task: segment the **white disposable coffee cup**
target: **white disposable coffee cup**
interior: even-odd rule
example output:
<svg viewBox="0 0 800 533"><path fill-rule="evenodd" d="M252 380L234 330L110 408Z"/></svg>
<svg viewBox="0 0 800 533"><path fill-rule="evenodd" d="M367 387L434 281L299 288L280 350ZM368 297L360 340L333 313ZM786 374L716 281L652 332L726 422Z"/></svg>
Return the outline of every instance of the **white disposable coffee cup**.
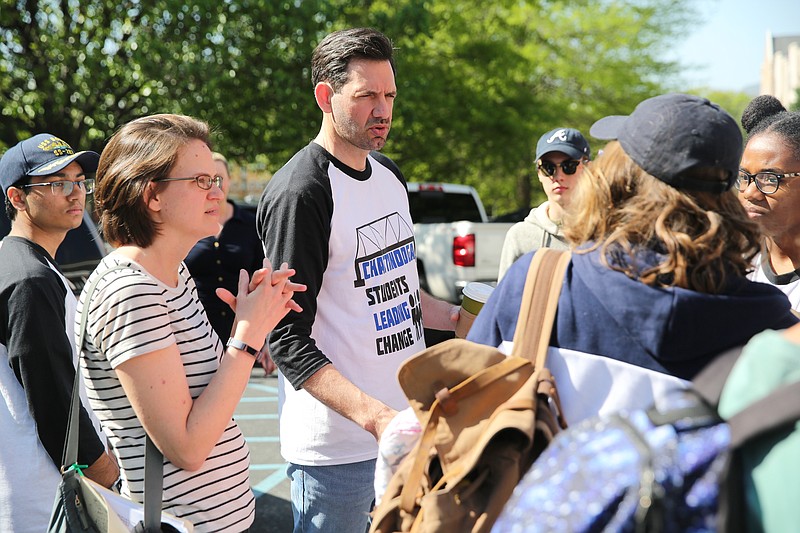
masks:
<svg viewBox="0 0 800 533"><path fill-rule="evenodd" d="M455 331L457 337L461 338L465 338L471 327L474 320L495 288L485 283L475 282L470 282L462 289L462 303Z"/></svg>

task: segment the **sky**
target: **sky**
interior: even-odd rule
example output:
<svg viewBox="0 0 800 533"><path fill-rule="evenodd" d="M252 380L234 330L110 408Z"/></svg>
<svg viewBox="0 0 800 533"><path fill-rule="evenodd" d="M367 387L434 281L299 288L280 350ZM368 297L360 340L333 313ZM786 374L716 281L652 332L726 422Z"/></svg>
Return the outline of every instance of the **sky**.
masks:
<svg viewBox="0 0 800 533"><path fill-rule="evenodd" d="M701 87L733 91L747 90L759 84L761 67L765 53L766 31L771 31L773 36L800 35L800 0L702 0L697 2L700 18L695 28L690 27L686 36L676 43L673 57L686 67L694 65L699 68L686 68L683 77L687 83L687 89Z"/></svg>

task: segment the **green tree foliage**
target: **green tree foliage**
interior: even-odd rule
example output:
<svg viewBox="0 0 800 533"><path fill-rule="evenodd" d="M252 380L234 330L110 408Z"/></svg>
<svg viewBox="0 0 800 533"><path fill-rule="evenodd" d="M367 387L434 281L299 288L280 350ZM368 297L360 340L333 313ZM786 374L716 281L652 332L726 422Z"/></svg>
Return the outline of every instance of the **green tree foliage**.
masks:
<svg viewBox="0 0 800 533"><path fill-rule="evenodd" d="M533 165L533 146L540 135L555 126L574 126L586 133L594 120L609 113L629 113L640 100L672 88L670 81L679 69L675 63L661 59L664 51L680 33L694 12L692 6L685 0L381 0L362 0L345 9L340 25L372 25L391 35L398 50L398 96L391 139L384 150L399 162L408 179L416 181L453 181L474 185L495 213L529 205L543 196Z"/></svg>
<svg viewBox="0 0 800 533"><path fill-rule="evenodd" d="M659 59L693 14L689 0L197 0L191 3L180 0L38 0L0 0L0 144L9 145L34 132L50 131L83 148L99 149L118 126L137 116L159 112L180 112L204 118L216 128L216 147L242 162L260 161L272 172L318 132L320 115L313 98L309 69L311 50L328 31L354 25L371 25L391 36L397 48L398 96L393 130L385 151L396 159L410 181L452 181L475 185L496 213L532 204L541 193L533 168L533 146L542 132L563 124L586 131L595 118L612 113L629 113L640 100L668 89L677 65Z"/></svg>
<svg viewBox="0 0 800 533"><path fill-rule="evenodd" d="M790 106L790 110L793 111L800 111L800 88L797 88L795 94L795 99L794 103Z"/></svg>
<svg viewBox="0 0 800 533"><path fill-rule="evenodd" d="M0 131L0 142L9 145L32 133L46 130L61 136L78 146L99 149L119 125L140 115L161 112L187 113L207 120L216 128L219 147L245 161L261 157L277 165L314 135L318 116L304 101L311 92L307 61L314 43L326 32L325 21L315 2L232 1L200 0L190 3L174 0L143 2L138 0L42 1L0 0L0 108L5 126Z"/></svg>

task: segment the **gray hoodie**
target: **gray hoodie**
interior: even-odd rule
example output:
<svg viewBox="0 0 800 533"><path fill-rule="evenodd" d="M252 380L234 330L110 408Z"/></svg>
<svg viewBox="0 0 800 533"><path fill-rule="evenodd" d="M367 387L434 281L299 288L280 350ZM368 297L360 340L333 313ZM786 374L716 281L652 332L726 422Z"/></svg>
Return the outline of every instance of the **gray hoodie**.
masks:
<svg viewBox="0 0 800 533"><path fill-rule="evenodd" d="M568 250L569 246L561 230L561 226L549 219L547 215L547 207L549 202L546 201L539 206L531 210L528 216L521 222L516 223L509 229L505 238L501 254L498 277L499 282L513 262L526 253L544 247L560 250Z"/></svg>

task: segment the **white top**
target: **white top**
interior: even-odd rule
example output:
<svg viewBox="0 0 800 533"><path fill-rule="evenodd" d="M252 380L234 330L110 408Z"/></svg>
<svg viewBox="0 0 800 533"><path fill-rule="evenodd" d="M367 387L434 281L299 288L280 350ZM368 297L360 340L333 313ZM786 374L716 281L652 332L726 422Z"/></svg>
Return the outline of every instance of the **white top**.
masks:
<svg viewBox="0 0 800 533"><path fill-rule="evenodd" d="M177 288L167 287L134 261L113 252L104 259L89 279L87 287L98 274L119 263L131 266L129 270L114 270L104 275L91 299L86 337L83 349L83 372L91 405L96 412L120 464L123 483L122 493L138 502L143 502L143 477L145 433L113 369L125 361L176 344L180 351L192 398L197 398L208 384L219 366L225 348L210 325L187 267L181 263ZM200 470L191 472L180 469L164 458L164 511L193 522L196 532L248 529L254 518L254 497L249 487L249 450L237 425L232 419ZM80 313L87 295L83 292L78 307Z"/></svg>
<svg viewBox="0 0 800 533"><path fill-rule="evenodd" d="M768 260L764 262L765 254L759 253L753 260L754 271L747 276L749 280L770 284L776 287L784 293L789 299L792 309L800 312L800 275L797 271L793 271L786 274L779 275L774 272Z"/></svg>

